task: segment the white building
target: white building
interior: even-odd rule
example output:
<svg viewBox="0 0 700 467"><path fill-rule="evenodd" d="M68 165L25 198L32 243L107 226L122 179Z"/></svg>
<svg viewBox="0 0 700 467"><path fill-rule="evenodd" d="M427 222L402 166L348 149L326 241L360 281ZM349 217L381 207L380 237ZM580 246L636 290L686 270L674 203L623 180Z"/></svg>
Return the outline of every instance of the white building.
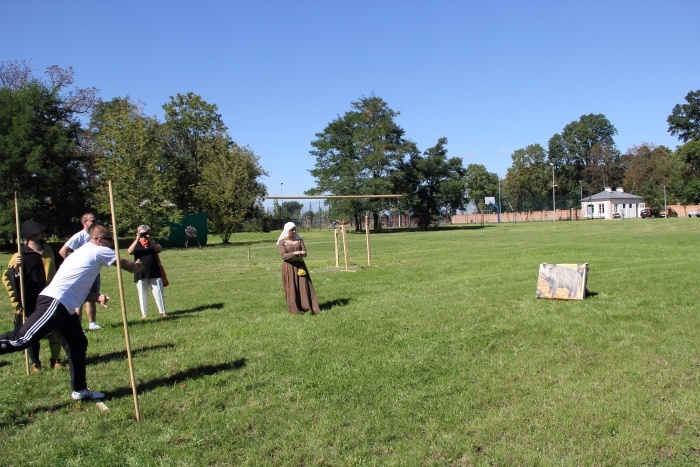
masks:
<svg viewBox="0 0 700 467"><path fill-rule="evenodd" d="M609 187L605 187L605 190L601 192L582 199L582 219L603 219L626 218L633 218L640 217L640 211L646 207L642 197L624 192L623 188L618 188L614 191Z"/></svg>

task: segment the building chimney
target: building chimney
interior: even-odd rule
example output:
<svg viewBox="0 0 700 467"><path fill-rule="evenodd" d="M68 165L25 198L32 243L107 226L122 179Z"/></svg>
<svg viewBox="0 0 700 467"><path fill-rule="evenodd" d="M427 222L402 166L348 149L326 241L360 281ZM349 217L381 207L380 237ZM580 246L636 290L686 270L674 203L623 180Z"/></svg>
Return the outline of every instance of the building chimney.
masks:
<svg viewBox="0 0 700 467"><path fill-rule="evenodd" d="M616 190L618 192L622 192L620 193L624 192L624 191L623 187L617 187Z"/></svg>
<svg viewBox="0 0 700 467"><path fill-rule="evenodd" d="M611 187L604 187L604 190L607 192L612 192L612 191Z"/></svg>

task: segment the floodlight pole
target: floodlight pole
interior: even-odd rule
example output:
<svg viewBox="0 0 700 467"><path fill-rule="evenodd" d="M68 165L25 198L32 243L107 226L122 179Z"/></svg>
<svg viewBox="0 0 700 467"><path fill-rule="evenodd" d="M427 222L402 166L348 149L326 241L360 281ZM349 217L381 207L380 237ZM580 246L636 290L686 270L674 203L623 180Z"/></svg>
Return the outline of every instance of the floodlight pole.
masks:
<svg viewBox="0 0 700 467"><path fill-rule="evenodd" d="M501 180L499 176L498 183L498 223L502 222L501 221Z"/></svg>
<svg viewBox="0 0 700 467"><path fill-rule="evenodd" d="M667 200L666 193L666 186L665 181L663 186L664 190L664 210L666 214L666 218L668 218Z"/></svg>
<svg viewBox="0 0 700 467"><path fill-rule="evenodd" d="M553 207L553 221L556 221L556 210L555 193L555 189L554 168L554 163L549 163L552 168L552 187Z"/></svg>

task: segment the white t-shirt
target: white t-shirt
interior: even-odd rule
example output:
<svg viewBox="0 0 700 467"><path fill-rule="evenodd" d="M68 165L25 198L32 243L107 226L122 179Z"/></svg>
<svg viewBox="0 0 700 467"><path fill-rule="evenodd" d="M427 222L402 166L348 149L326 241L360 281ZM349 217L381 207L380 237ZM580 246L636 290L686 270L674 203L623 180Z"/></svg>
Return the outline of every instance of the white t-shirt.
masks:
<svg viewBox="0 0 700 467"><path fill-rule="evenodd" d="M72 236L64 245L74 251L75 251L82 246L88 242L90 238L90 234L83 229Z"/></svg>
<svg viewBox="0 0 700 467"><path fill-rule="evenodd" d="M42 291L40 295L48 296L60 301L70 313L74 315L74 309L80 307L85 301L95 280L99 274L102 266L111 266L116 260L116 254L114 250L88 242L66 258L62 265L60 266L50 284Z"/></svg>

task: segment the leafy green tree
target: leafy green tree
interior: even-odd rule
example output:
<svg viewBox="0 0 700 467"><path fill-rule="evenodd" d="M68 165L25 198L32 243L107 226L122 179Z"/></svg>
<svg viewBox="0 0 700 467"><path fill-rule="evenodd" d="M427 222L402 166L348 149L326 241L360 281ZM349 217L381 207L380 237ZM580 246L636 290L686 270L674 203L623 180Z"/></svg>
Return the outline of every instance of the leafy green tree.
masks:
<svg viewBox="0 0 700 467"><path fill-rule="evenodd" d="M551 179L549 175L550 166L547 162L547 152L540 144L532 144L523 149L516 150L511 156L513 163L507 172L504 186L511 198L511 203L515 205L517 209L524 211L537 210L543 207L538 203L547 193L550 189Z"/></svg>
<svg viewBox="0 0 700 467"><path fill-rule="evenodd" d="M281 218L298 218L303 208L303 204L297 201L287 201L281 203Z"/></svg>
<svg viewBox="0 0 700 467"><path fill-rule="evenodd" d="M395 175L396 185L406 194L399 203L409 215L417 220L418 227L425 230L435 221L442 217L450 217L455 214L458 209L465 209L465 171L460 158L447 158L447 139L443 137L438 140L437 144L424 152L423 157L414 153Z"/></svg>
<svg viewBox="0 0 700 467"><path fill-rule="evenodd" d="M683 185L682 198L684 203L689 204L700 204L700 140L694 140L686 143L676 149L676 155L678 159L683 165L682 173Z"/></svg>
<svg viewBox="0 0 700 467"><path fill-rule="evenodd" d="M677 104L673 109L671 115L666 119L669 125L668 130L670 134L678 137L683 142L696 141L700 141L700 90L690 92L685 96L686 104Z"/></svg>
<svg viewBox="0 0 700 467"><path fill-rule="evenodd" d="M201 168L200 181L196 188L195 193L208 213L208 223L213 233L221 236L223 243L228 243L237 226L261 210L258 204L266 193L265 186L257 179L268 174L259 166L259 158L250 148L241 146L223 137L217 137L200 144L199 149L205 161Z"/></svg>
<svg viewBox="0 0 700 467"><path fill-rule="evenodd" d="M572 196L579 192L581 182L592 193L600 191L606 186L613 186L622 182L621 159L613 138L618 132L603 114L589 114L581 116L579 120L572 122L565 126L561 134L556 134L550 139L548 150L549 162L555 164L557 189L569 200L569 208L578 205L578 196Z"/></svg>
<svg viewBox="0 0 700 467"><path fill-rule="evenodd" d="M484 201L484 197L497 197L499 179L496 173L488 172L485 166L478 164L469 164L466 169L466 178L467 200L483 211Z"/></svg>
<svg viewBox="0 0 700 467"><path fill-rule="evenodd" d="M177 167L177 184L180 188L174 200L175 205L184 211L201 211L202 203L196 195L202 169L206 162L206 157L208 153L204 148L214 140L218 138L228 138L227 129L215 104L209 104L196 94L190 92L184 95L180 94L170 97L170 101L162 106L165 112L165 137L167 152L172 164Z"/></svg>
<svg viewBox="0 0 700 467"><path fill-rule="evenodd" d="M61 107L71 114L87 114L98 101L98 89L93 87L66 89L74 83L74 72L72 67L64 68L55 65L45 68L45 78L35 77L31 66L25 61L2 61L0 65L0 87L4 87L15 91L20 89L29 83L40 84L47 88L51 93L60 97Z"/></svg>
<svg viewBox="0 0 700 467"><path fill-rule="evenodd" d="M387 103L380 98L373 95L351 103L352 110L328 124L322 133L316 133L316 139L311 144L314 148L310 153L316 157L315 167L310 172L316 179L316 187L307 194L358 195L391 194L393 189L392 176L404 159L417 151L414 143L405 138L403 129L395 123L395 119L399 114L388 107ZM356 225L360 225L362 213L368 211L372 213L375 229L379 229L379 216L381 211L387 209L392 203L384 199L353 199L329 202L334 213L347 212L355 218Z"/></svg>
<svg viewBox="0 0 700 467"><path fill-rule="evenodd" d="M169 165L164 154L159 122L154 118L145 116L140 108L128 98L115 98L97 105L91 117L89 135L95 165L100 174L100 182L106 184L96 191L96 199L99 212L110 213L110 205L106 181L112 180L115 202L115 213L119 222L120 234L132 233L139 224L147 224L162 235L167 235L164 219L176 221L182 213L171 203L177 189L175 168Z"/></svg>
<svg viewBox="0 0 700 467"><path fill-rule="evenodd" d="M623 186L626 191L643 197L647 206L659 208L664 207L664 186L666 186L667 201L675 202L680 200L683 190L682 173L682 164L677 156L672 153L668 148L645 143L641 145L630 148L622 158L625 169Z"/></svg>
<svg viewBox="0 0 700 467"><path fill-rule="evenodd" d="M53 91L37 80L29 80L14 88L0 87L0 175L5 187L0 193L0 235L8 240L15 237L14 192L18 192L21 220L33 219L39 220L61 236L74 229L73 218L76 212L84 212L86 204L85 168L86 161L78 149L80 126L72 111L68 109L58 93Z"/></svg>

